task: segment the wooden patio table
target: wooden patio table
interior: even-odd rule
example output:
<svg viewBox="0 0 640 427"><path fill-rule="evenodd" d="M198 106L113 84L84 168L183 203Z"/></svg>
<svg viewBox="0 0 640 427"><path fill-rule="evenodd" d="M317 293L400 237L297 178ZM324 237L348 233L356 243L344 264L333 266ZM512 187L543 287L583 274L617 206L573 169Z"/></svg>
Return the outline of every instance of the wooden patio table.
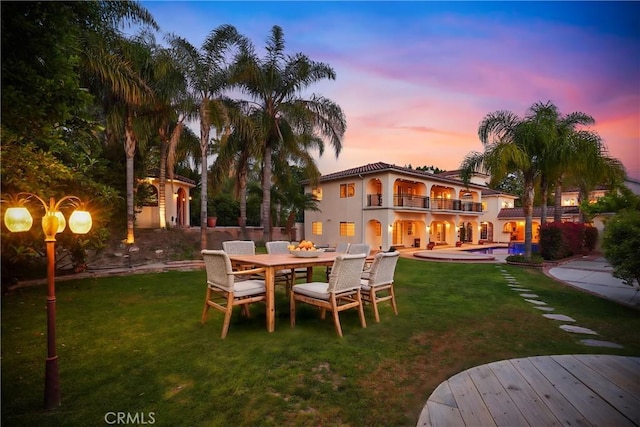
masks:
<svg viewBox="0 0 640 427"><path fill-rule="evenodd" d="M289 254L267 254L245 255L229 255L230 260L235 263L265 267L266 304L266 313L267 329L269 333L275 331L275 275L276 271L286 269L307 268L307 283L312 281L313 267L320 266L332 266L338 253L334 252L322 252L316 257L299 257Z"/></svg>

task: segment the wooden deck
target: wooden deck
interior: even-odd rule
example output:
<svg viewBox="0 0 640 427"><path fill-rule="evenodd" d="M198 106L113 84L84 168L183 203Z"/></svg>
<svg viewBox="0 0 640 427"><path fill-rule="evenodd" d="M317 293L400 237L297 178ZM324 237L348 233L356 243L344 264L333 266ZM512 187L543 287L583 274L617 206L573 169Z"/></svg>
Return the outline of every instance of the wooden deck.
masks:
<svg viewBox="0 0 640 427"><path fill-rule="evenodd" d="M604 355L560 355L556 356L542 356L500 361L472 368L455 375L437 387L427 401L418 421L418 426L594 426L640 426L640 357L631 357Z"/></svg>

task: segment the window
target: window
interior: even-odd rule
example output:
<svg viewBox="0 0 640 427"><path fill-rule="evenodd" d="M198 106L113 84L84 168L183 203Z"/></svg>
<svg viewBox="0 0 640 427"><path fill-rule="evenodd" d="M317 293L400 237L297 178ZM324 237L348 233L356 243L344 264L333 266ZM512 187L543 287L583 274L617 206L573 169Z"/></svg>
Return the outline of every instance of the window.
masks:
<svg viewBox="0 0 640 427"><path fill-rule="evenodd" d="M312 222L312 234L315 235L322 235L322 222Z"/></svg>
<svg viewBox="0 0 640 427"><path fill-rule="evenodd" d="M355 223L353 222L340 222L340 236L354 236L355 234Z"/></svg>
<svg viewBox="0 0 640 427"><path fill-rule="evenodd" d="M315 188L313 189L312 190L312 195L315 200L320 201L322 200L322 188Z"/></svg>
<svg viewBox="0 0 640 427"><path fill-rule="evenodd" d="M350 183L346 184L341 184L340 187L340 198L353 197L355 194L355 184L353 183Z"/></svg>
<svg viewBox="0 0 640 427"><path fill-rule="evenodd" d="M482 222L484 223L481 223L480 240L487 240L488 238L488 223Z"/></svg>

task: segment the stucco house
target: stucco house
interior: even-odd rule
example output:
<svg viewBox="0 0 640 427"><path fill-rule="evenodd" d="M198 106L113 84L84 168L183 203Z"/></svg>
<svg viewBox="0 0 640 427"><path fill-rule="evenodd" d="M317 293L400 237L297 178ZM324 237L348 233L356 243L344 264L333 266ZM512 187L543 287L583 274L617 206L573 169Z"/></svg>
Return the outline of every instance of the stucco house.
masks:
<svg viewBox="0 0 640 427"><path fill-rule="evenodd" d="M476 243L480 240L491 242L508 242L511 238L502 234L503 226L497 219L499 207L505 205L513 206L515 196L488 190L485 183L487 177L478 175L467 186L459 179L442 174L435 174L379 162L319 177L318 186L312 186L310 182L305 182L305 192L312 193L317 200L320 211L305 211L305 237L318 245L334 246L340 242L366 242L374 249L388 250L391 246L425 248L431 242L437 245L452 245L459 241Z"/></svg>
<svg viewBox="0 0 640 427"><path fill-rule="evenodd" d="M190 192L192 188L196 187L196 182L188 178L174 174L174 179L170 180L167 178L165 188L166 212L166 222L168 227L190 227ZM136 212L136 226L140 228L160 228L160 216L158 204L159 180L156 176L151 176L144 179L144 183L148 184L154 194L149 197L140 211Z"/></svg>
<svg viewBox="0 0 640 427"><path fill-rule="evenodd" d="M437 245L454 245L458 242L481 243L508 243L512 241L523 241L525 220L523 210L514 206L516 196L487 188L488 176L476 173L467 187L463 182L458 171L452 171L436 174L380 162L321 176L315 186L309 181L303 182L306 193L310 193L316 198L319 211L305 211L304 237L321 246L334 246L338 243L366 242L373 249L388 250L391 246L402 247L426 248L429 243ZM563 193L563 221L578 221L577 193L569 191ZM540 208L534 208L533 241L538 242L540 222ZM594 201L605 193L605 189L599 188L589 196ZM548 220L553 220L554 208L548 207Z"/></svg>

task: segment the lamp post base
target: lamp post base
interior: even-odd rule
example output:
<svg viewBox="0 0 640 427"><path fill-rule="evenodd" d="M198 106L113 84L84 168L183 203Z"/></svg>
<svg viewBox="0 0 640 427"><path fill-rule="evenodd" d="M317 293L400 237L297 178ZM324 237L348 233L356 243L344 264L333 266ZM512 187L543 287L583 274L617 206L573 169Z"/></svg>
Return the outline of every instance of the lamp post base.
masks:
<svg viewBox="0 0 640 427"><path fill-rule="evenodd" d="M61 398L58 377L59 379L58 368L58 355L46 359L45 376L45 389L44 404L45 410L53 410L58 408L61 404Z"/></svg>

